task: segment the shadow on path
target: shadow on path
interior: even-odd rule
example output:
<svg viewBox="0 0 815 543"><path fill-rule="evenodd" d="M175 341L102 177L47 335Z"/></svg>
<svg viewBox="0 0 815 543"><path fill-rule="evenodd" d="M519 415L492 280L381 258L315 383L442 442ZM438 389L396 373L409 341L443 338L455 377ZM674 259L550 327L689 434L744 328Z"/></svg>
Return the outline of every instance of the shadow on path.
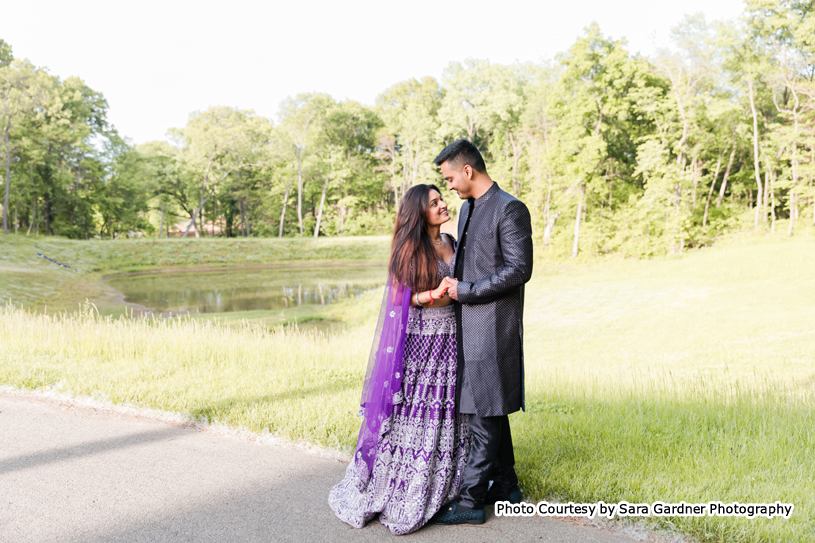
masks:
<svg viewBox="0 0 815 543"><path fill-rule="evenodd" d="M184 430L173 428L167 428L159 430L150 431L86 443L79 445L9 458L0 461L0 474L33 468L42 465L57 462L72 460L85 456L101 454L109 451L131 447L162 440L180 434Z"/></svg>

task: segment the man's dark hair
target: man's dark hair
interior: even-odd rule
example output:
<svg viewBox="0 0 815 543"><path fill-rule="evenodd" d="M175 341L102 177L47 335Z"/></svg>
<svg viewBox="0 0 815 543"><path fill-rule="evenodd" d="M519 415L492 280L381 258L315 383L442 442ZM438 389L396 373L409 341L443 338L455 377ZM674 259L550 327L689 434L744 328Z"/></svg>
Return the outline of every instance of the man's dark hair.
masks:
<svg viewBox="0 0 815 543"><path fill-rule="evenodd" d="M439 166L447 160L450 166L459 169L466 165L470 165L474 170L482 174L486 174L486 167L482 156L477 147L469 141L464 139L459 139L448 145L434 160L435 165Z"/></svg>

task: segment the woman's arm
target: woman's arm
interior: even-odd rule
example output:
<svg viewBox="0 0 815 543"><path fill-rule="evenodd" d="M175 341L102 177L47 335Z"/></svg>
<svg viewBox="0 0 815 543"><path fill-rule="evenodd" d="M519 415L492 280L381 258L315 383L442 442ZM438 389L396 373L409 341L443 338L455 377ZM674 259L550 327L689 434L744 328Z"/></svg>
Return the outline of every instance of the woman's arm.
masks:
<svg viewBox="0 0 815 543"><path fill-rule="evenodd" d="M445 294L440 298L434 300L432 307L436 308L439 307L443 307L452 304L453 302L452 298L449 295ZM430 307L429 305L425 305L425 307Z"/></svg>
<svg viewBox="0 0 815 543"><path fill-rule="evenodd" d="M453 302L447 294L446 295L449 285L443 280L437 288L431 291L422 291L411 294L410 306L415 307L439 307L443 307Z"/></svg>

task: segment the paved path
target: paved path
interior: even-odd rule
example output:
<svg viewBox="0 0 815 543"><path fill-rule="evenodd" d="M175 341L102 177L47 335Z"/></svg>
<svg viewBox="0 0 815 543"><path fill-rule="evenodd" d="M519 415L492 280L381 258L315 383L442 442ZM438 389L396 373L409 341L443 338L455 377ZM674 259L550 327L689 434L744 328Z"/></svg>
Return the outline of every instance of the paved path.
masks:
<svg viewBox="0 0 815 543"><path fill-rule="evenodd" d="M351 529L334 517L326 502L327 490L344 475L344 463L295 450L228 437L152 419L86 407L76 407L38 396L0 393L0 539L3 543L90 542L364 542L396 539L375 520L362 530ZM398 541L420 542L572 542L627 543L641 539L599 527L567 521L538 518L496 518L488 511L489 518L484 526L460 527L429 526Z"/></svg>

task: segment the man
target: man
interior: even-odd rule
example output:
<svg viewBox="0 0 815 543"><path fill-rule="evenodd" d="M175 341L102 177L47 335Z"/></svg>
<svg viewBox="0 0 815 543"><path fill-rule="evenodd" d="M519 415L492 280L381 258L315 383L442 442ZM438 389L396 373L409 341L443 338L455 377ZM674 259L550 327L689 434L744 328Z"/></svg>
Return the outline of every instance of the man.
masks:
<svg viewBox="0 0 815 543"><path fill-rule="evenodd" d="M439 512L433 521L442 524L482 524L485 518L484 505L506 500L518 504L521 499L514 467L514 457L508 415L524 407L524 377L522 348L524 285L532 277L533 253L530 213L524 204L500 188L488 175L482 156L474 144L459 139L446 147L435 160L450 188L467 201L462 207L458 225L458 248L453 265L455 278L445 279L449 285L448 293L455 301L458 348L457 406L460 413L469 414L469 424L473 440L469 458L464 471L460 497Z"/></svg>

